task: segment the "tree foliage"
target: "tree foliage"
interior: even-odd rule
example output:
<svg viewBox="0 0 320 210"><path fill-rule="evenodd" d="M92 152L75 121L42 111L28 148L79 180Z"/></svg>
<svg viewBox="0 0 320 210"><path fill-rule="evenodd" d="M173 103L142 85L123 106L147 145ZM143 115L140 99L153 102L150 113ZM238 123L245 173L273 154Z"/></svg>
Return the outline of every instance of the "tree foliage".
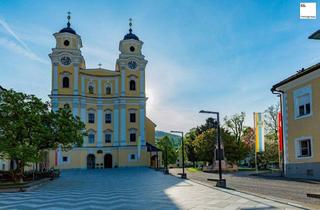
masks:
<svg viewBox="0 0 320 210"><path fill-rule="evenodd" d="M175 149L174 145L172 141L168 136L164 136L163 138L159 139L159 141L157 143L157 147L159 147L162 151L162 159L165 160L166 160L166 152L167 150L168 164L172 164L176 163L177 157L178 157L178 153Z"/></svg>
<svg viewBox="0 0 320 210"><path fill-rule="evenodd" d="M264 113L265 119L264 117L266 136L267 134L269 138L274 140L275 142L278 138L277 134L278 130L278 113L280 109L280 106L278 102L277 104L269 106L265 111Z"/></svg>
<svg viewBox="0 0 320 210"><path fill-rule="evenodd" d="M60 144L64 149L70 148L74 145L81 145L83 133L85 126L78 117L74 118L70 110L60 109L59 111L55 112L50 111L48 103L44 103L38 98L33 95L29 95L11 90L0 92L0 152L5 158L15 160L17 164L17 168L14 172L15 178L19 177L20 181L22 181L24 167L30 163L34 163L40 161L43 156L44 151L51 149L55 149Z"/></svg>
<svg viewBox="0 0 320 210"><path fill-rule="evenodd" d="M216 129L211 128L206 130L197 136L193 142L194 150L197 155L197 159L202 161L206 161L207 162L212 163L214 159L214 155L215 147L217 136Z"/></svg>
<svg viewBox="0 0 320 210"><path fill-rule="evenodd" d="M193 163L193 167L195 167L195 162L198 161L198 160L195 149L193 142L196 138L196 129L194 128L187 133L186 132L185 138L185 142L186 154L187 160L191 161Z"/></svg>
<svg viewBox="0 0 320 210"><path fill-rule="evenodd" d="M242 135L244 130L244 126L245 114L244 112L240 112L242 113L232 115L229 119L227 116L224 118L225 124L226 129L230 131L228 132L231 132L232 136L233 134L237 142L240 142L241 140Z"/></svg>

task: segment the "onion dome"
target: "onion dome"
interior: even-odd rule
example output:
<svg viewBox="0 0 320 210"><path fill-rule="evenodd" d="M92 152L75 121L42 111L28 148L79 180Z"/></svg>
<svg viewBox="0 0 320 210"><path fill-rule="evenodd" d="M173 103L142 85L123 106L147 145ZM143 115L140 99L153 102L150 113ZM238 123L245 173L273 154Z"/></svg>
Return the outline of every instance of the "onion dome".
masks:
<svg viewBox="0 0 320 210"><path fill-rule="evenodd" d="M129 33L124 36L124 40L128 40L133 39L139 41L139 39L136 35L132 33L132 20L130 17L129 21L129 25L130 29L129 28Z"/></svg>
<svg viewBox="0 0 320 210"><path fill-rule="evenodd" d="M76 34L75 30L74 30L69 26L71 26L70 21L71 18L70 15L72 13L68 12L67 20L68 19L67 27L64 28L59 31L59 33L64 33L65 32L73 34L77 35Z"/></svg>

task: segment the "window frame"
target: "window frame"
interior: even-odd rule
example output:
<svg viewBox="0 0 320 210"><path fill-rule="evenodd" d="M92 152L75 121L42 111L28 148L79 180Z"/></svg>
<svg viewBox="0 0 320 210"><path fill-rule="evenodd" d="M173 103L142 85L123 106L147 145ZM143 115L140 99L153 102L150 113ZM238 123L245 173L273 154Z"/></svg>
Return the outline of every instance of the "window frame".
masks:
<svg viewBox="0 0 320 210"><path fill-rule="evenodd" d="M303 87L297 89L293 92L294 108L294 119L296 120L312 116L313 111L312 110L312 89L310 85ZM309 95L310 107L310 113L308 114L300 115L300 107L303 105L299 105L299 98L304 96L305 95ZM307 104L303 104L305 112L307 109Z"/></svg>
<svg viewBox="0 0 320 210"><path fill-rule="evenodd" d="M136 133L130 133L129 135L129 139L130 143L136 143L137 141L137 137ZM134 134L134 141L132 141L132 137Z"/></svg>
<svg viewBox="0 0 320 210"><path fill-rule="evenodd" d="M89 112L88 115L88 123L91 124L95 124L95 113ZM93 114L93 122L90 121L90 116L92 116Z"/></svg>
<svg viewBox="0 0 320 210"><path fill-rule="evenodd" d="M94 144L95 142L95 133L89 133L88 136L88 144ZM93 136L93 142L90 142L90 136Z"/></svg>
<svg viewBox="0 0 320 210"><path fill-rule="evenodd" d="M110 132L105 132L104 135L105 138L104 139L105 144L109 144L112 143L112 133ZM107 142L106 140L106 136L109 135L110 135L110 141Z"/></svg>
<svg viewBox="0 0 320 210"><path fill-rule="evenodd" d="M105 94L108 95L112 95L112 90L111 85L106 85L105 90ZM109 89L110 92L106 91Z"/></svg>
<svg viewBox="0 0 320 210"><path fill-rule="evenodd" d="M301 159L312 159L313 157L313 141L311 136L304 136L302 137L296 138L295 141L295 155L296 159L300 160ZM310 149L310 154L312 155L308 156L302 156L302 152L301 143L303 141L307 141L308 139L310 143L309 145Z"/></svg>
<svg viewBox="0 0 320 210"><path fill-rule="evenodd" d="M111 124L112 122L112 113L110 112L106 112L105 115L105 124ZM107 121L107 115L111 116L110 117L110 119L111 120Z"/></svg>

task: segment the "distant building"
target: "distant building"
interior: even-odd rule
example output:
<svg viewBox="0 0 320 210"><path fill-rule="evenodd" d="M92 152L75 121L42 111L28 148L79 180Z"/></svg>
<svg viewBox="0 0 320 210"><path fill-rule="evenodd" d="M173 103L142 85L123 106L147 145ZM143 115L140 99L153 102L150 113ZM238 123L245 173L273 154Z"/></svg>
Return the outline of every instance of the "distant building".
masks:
<svg viewBox="0 0 320 210"><path fill-rule="evenodd" d="M319 63L308 68L300 70L295 74L284 80L274 85L271 89L273 93L279 93L281 97L282 123L283 130L284 170L285 176L290 177L297 178L320 179L320 63Z"/></svg>

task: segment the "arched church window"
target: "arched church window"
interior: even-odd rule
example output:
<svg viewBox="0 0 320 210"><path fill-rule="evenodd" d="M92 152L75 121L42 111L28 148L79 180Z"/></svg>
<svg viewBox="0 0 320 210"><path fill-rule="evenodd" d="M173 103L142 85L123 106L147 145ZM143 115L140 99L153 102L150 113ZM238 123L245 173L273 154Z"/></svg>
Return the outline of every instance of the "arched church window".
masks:
<svg viewBox="0 0 320 210"><path fill-rule="evenodd" d="M110 95L111 93L111 88L112 87L108 86L106 88L106 95Z"/></svg>
<svg viewBox="0 0 320 210"><path fill-rule="evenodd" d="M130 80L129 87L130 85L130 90L133 91L137 90L136 89L136 82L134 80Z"/></svg>
<svg viewBox="0 0 320 210"><path fill-rule="evenodd" d="M64 78L63 76L63 88L69 88L69 79L66 75Z"/></svg>
<svg viewBox="0 0 320 210"><path fill-rule="evenodd" d="M94 92L94 87L91 85L89 85L88 90L90 94L93 94Z"/></svg>

